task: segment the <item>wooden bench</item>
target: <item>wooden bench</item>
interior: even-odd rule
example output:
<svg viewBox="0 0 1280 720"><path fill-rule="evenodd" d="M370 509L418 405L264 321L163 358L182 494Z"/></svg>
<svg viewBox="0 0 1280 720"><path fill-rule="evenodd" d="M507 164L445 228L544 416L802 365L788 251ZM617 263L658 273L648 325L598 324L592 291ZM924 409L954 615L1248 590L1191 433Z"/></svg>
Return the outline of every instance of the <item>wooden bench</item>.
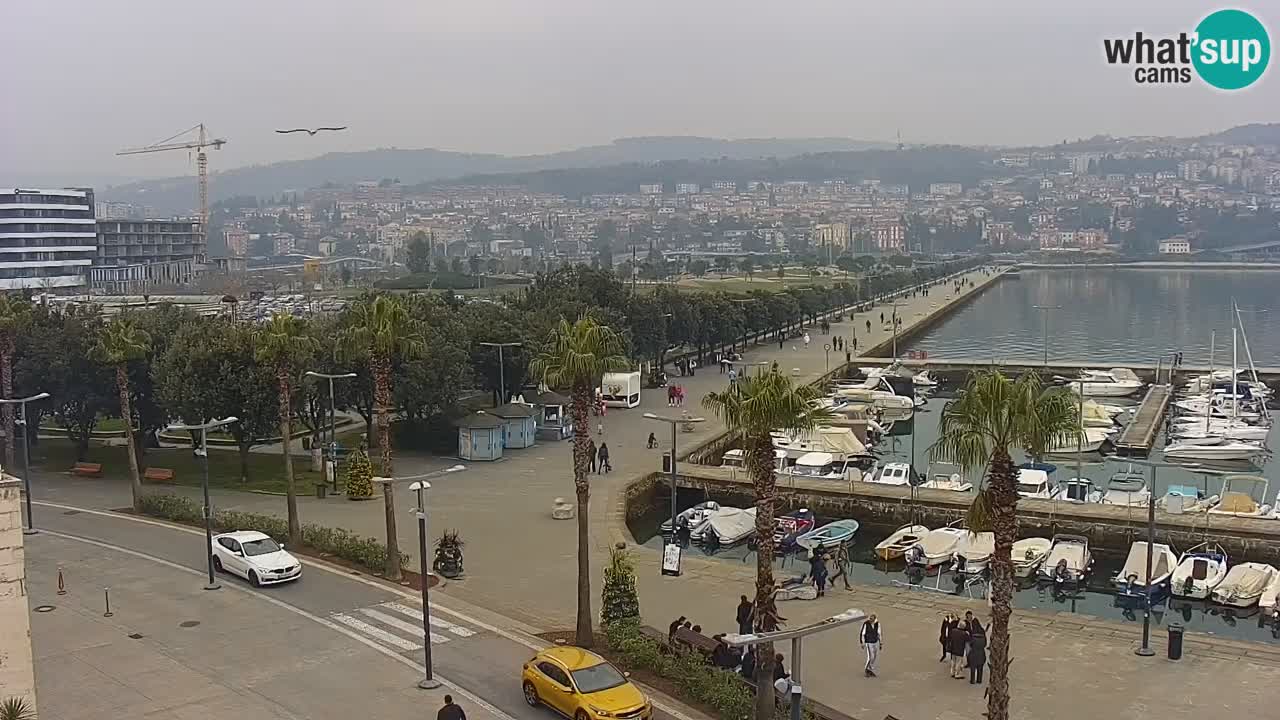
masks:
<svg viewBox="0 0 1280 720"><path fill-rule="evenodd" d="M75 475L85 477L99 477L102 473L102 464L98 463L76 462L70 472Z"/></svg>
<svg viewBox="0 0 1280 720"><path fill-rule="evenodd" d="M173 482L175 475L174 471L171 469L152 467L148 467L143 474L143 479L145 482L164 483Z"/></svg>

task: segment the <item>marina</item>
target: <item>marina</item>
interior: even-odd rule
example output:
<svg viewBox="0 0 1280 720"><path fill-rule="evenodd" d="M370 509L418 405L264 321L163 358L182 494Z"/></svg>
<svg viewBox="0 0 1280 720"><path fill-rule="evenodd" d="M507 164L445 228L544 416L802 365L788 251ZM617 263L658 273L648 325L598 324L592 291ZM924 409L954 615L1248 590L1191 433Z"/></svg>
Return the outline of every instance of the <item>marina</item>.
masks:
<svg viewBox="0 0 1280 720"><path fill-rule="evenodd" d="M1123 454L1139 454L1144 456L1150 452L1165 415L1172 396L1172 388L1169 384L1151 385L1137 410L1115 444L1117 451Z"/></svg>

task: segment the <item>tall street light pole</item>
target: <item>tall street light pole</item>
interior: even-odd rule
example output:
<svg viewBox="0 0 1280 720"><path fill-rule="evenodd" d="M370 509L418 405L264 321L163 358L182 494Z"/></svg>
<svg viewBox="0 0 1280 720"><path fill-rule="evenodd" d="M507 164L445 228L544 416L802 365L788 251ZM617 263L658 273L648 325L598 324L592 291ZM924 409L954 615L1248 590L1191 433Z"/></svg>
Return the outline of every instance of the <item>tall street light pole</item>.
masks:
<svg viewBox="0 0 1280 720"><path fill-rule="evenodd" d="M331 467L326 466L326 471L331 473L332 490L336 493L337 489L336 484L337 475L336 456L336 397L334 389L334 379L352 379L359 376L355 373L330 374L313 371L306 371L305 376L328 380L328 384L330 404L330 431L329 458L328 462L332 463Z"/></svg>
<svg viewBox="0 0 1280 720"><path fill-rule="evenodd" d="M38 533L33 524L31 482L29 466L29 429L27 423L26 407L27 403L42 400L50 397L49 393L43 392L25 398L9 399L0 399L0 404L5 405L19 404L20 415L15 425L21 427L22 433L23 463L23 476L26 516L27 524L22 533L29 535Z"/></svg>
<svg viewBox="0 0 1280 720"><path fill-rule="evenodd" d="M505 378L505 367L503 357L503 347L517 347L522 346L522 342L480 342L479 345L498 348L498 352L500 379L499 399L496 405L503 405L506 401Z"/></svg>
<svg viewBox="0 0 1280 720"><path fill-rule="evenodd" d="M670 424L671 433L670 470L671 496L670 508L672 533L670 545L678 545L676 538L677 498L678 481L677 468L677 425L684 423L690 424L704 422L706 418L698 417L677 417L663 416L647 412L642 416L650 420Z"/></svg>
<svg viewBox="0 0 1280 720"><path fill-rule="evenodd" d="M199 430L201 434L201 446L195 453L201 458L203 505L202 511L205 530L205 545L204 550L207 562L207 582L203 589L208 590L217 590L221 585L214 580L214 559L212 545L212 511L209 495L209 477L208 470L207 437L210 430L238 422L238 417L232 416L220 420L213 420L200 424L178 425L171 426L170 430L189 431Z"/></svg>
<svg viewBox="0 0 1280 720"><path fill-rule="evenodd" d="M1060 310L1064 306L1058 305L1051 306L1045 305L1033 305L1032 307L1042 313L1042 332L1043 354L1043 363L1046 368L1048 365L1048 323L1049 312L1055 310Z"/></svg>
<svg viewBox="0 0 1280 720"><path fill-rule="evenodd" d="M420 689L434 689L440 687L441 683L433 677L433 667L430 625L429 582L426 535L427 531L426 523L427 519L426 508L424 501L424 493L431 488L431 484L427 479L465 470L466 466L460 464L424 475L408 487L416 493L417 505L415 512L418 523L421 586L421 598L423 612L424 664L425 662L424 678L417 683Z"/></svg>
<svg viewBox="0 0 1280 720"><path fill-rule="evenodd" d="M1152 591L1151 584L1151 573L1153 562L1153 550L1155 527L1155 485L1157 468L1181 468L1185 469L1197 467L1192 465L1135 459L1127 459L1127 462L1150 468L1151 472L1149 487L1147 548L1146 567L1146 584L1144 596L1144 612L1142 642L1141 646L1135 650L1135 654L1144 657L1149 657L1155 654L1150 647L1150 628Z"/></svg>

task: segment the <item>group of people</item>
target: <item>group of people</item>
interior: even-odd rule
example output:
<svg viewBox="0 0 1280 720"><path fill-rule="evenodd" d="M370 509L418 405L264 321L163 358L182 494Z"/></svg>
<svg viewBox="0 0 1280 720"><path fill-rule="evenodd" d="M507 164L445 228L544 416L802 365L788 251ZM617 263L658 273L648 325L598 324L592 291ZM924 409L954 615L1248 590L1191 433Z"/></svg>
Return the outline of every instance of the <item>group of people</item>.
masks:
<svg viewBox="0 0 1280 720"><path fill-rule="evenodd" d="M697 361L686 358L678 358L674 364L681 377L692 376L696 374Z"/></svg>
<svg viewBox="0 0 1280 720"><path fill-rule="evenodd" d="M967 667L969 684L983 684L983 669L986 663L986 649L987 641L985 629L971 611L966 611L963 618L950 612L945 613L941 623L939 640L942 650L939 662L949 662L950 678L957 679L964 679L963 669Z"/></svg>
<svg viewBox="0 0 1280 720"><path fill-rule="evenodd" d="M685 399L685 390L683 386L679 385L668 385L667 390L669 407L682 407Z"/></svg>
<svg viewBox="0 0 1280 720"><path fill-rule="evenodd" d="M611 472L612 468L610 461L610 452L606 442L602 439L598 447L597 446L594 439L589 439L588 448L590 456L590 472L595 472L601 474Z"/></svg>
<svg viewBox="0 0 1280 720"><path fill-rule="evenodd" d="M835 336L832 341L832 350L849 352L849 345L843 336ZM852 350L857 351L857 339L855 334L852 338Z"/></svg>
<svg viewBox="0 0 1280 720"><path fill-rule="evenodd" d="M811 552L809 558L810 567L806 578L814 584L817 591L817 596L821 597L825 595L825 590L828 582L833 588L837 579L843 580L844 588L848 590L852 590L847 573L851 562L847 547L843 544L838 544L831 549L820 542ZM831 576L829 563L835 566L836 573Z"/></svg>

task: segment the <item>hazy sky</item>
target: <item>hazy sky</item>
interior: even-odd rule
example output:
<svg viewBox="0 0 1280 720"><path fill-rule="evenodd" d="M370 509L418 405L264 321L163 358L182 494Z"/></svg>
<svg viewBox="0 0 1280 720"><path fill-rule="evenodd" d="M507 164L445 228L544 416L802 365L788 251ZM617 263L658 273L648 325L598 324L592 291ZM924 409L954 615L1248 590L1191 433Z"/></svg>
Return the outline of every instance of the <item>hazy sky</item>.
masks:
<svg viewBox="0 0 1280 720"><path fill-rule="evenodd" d="M377 147L423 147L503 153L545 152L635 135L692 134L723 137L834 136L914 142L990 144L1045 143L1094 134L1196 134L1242 123L1280 120L1280 60L1275 59L1262 83L1230 95L1193 85L1141 87L1127 70L1104 65L1102 37L1188 31L1217 4L1184 0L1079 0L1069 3L1016 0L819 1L801 0L468 0L464 3L423 0L31 0L5 3L0 24L0 175L24 171L142 176L189 172L194 162L183 152L115 158L117 148L152 143L202 121L230 144L211 157L214 169ZM351 125L342 136L275 135L273 128L326 124ZM1280 15L1273 4L1250 8L1268 24L1275 44Z"/></svg>

